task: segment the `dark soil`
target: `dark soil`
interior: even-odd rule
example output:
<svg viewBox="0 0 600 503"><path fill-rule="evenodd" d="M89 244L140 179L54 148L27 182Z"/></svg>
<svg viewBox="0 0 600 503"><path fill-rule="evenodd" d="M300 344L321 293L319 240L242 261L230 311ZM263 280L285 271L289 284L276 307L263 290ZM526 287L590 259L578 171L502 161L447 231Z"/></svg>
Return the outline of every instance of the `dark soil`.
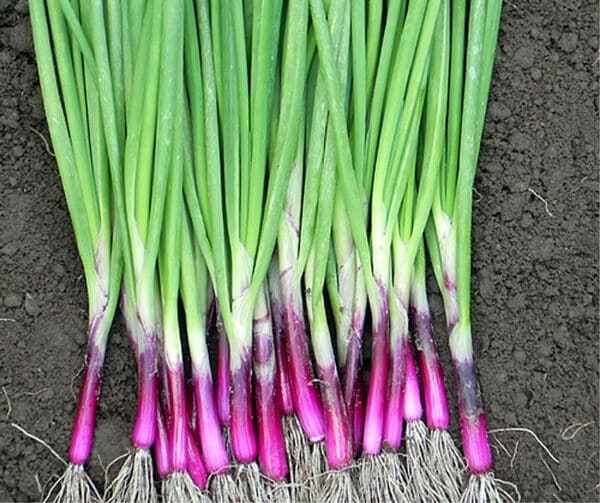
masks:
<svg viewBox="0 0 600 503"><path fill-rule="evenodd" d="M599 496L598 337L598 2L586 0L505 2L497 63L478 177L474 221L474 293L473 316L475 341L490 429L527 428L561 461L556 464L530 433L519 431L492 433L496 452L496 475L517 485L525 501L597 501ZM46 448L11 426L17 424L66 456L86 338L86 291L55 164L42 138L48 138L36 75L26 1L0 1L0 319L0 502L38 500L49 480L61 472L64 466ZM103 467L127 449L135 399L135 375L122 325L117 321L111 342L99 411L94 455L88 470L97 481L103 480ZM440 297L432 296L433 312L441 319L442 311Z"/></svg>

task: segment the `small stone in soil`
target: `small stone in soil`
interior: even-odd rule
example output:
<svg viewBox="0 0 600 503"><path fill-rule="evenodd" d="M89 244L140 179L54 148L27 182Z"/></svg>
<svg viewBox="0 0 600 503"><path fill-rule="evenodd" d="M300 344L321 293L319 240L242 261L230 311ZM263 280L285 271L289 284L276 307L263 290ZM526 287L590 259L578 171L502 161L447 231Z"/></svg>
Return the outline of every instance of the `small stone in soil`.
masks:
<svg viewBox="0 0 600 503"><path fill-rule="evenodd" d="M490 117L495 121L502 121L506 119L511 116L511 111L507 106L500 102L495 101L490 104L489 111Z"/></svg>
<svg viewBox="0 0 600 503"><path fill-rule="evenodd" d="M59 277L64 275L65 271L65 268L60 264L55 264L52 269L55 275L59 276Z"/></svg>
<svg viewBox="0 0 600 503"><path fill-rule="evenodd" d="M515 53L514 58L516 62L521 68L526 69L531 68L534 63L534 53L533 48L524 46L519 48Z"/></svg>
<svg viewBox="0 0 600 503"><path fill-rule="evenodd" d="M528 174L525 174L520 177L516 177L509 181L509 187L512 192L525 192L530 185L530 178Z"/></svg>
<svg viewBox="0 0 600 503"><path fill-rule="evenodd" d="M548 237L542 239L538 241L532 241L533 254L535 258L545 261L551 259L554 251L554 241L552 237Z"/></svg>
<svg viewBox="0 0 600 503"><path fill-rule="evenodd" d="M9 37L9 42L12 48L19 52L31 54L33 53L32 36L29 20L24 19L11 29Z"/></svg>
<svg viewBox="0 0 600 503"><path fill-rule="evenodd" d="M3 255L12 256L17 251L17 247L14 243L9 243L2 248L1 252Z"/></svg>
<svg viewBox="0 0 600 503"><path fill-rule="evenodd" d="M87 340L87 335L85 331L79 330L75 332L74 337L75 342L80 346L84 346L86 344Z"/></svg>
<svg viewBox="0 0 600 503"><path fill-rule="evenodd" d="M517 418L515 413L511 411L509 411L505 416L505 424L509 427L516 426L517 424Z"/></svg>
<svg viewBox="0 0 600 503"><path fill-rule="evenodd" d="M491 173L499 173L502 171L502 167L501 163L497 162L488 162L490 163L486 163L483 167L484 171Z"/></svg>
<svg viewBox="0 0 600 503"><path fill-rule="evenodd" d="M6 307L13 308L17 308L21 306L23 301L22 296L19 294L14 293L10 293L5 296L4 300L4 304Z"/></svg>
<svg viewBox="0 0 600 503"><path fill-rule="evenodd" d="M510 144L513 149L518 152L523 152L527 150L530 146L530 142L528 136L520 132L516 132L510 136Z"/></svg>
<svg viewBox="0 0 600 503"><path fill-rule="evenodd" d="M25 299L25 310L28 315L34 317L40 314L41 310L37 302L30 294L26 294Z"/></svg>
<svg viewBox="0 0 600 503"><path fill-rule="evenodd" d="M527 358L527 356L526 352L520 349L519 349L514 352L513 357L514 360L519 363L524 363Z"/></svg>
<svg viewBox="0 0 600 503"><path fill-rule="evenodd" d="M494 298L494 284L487 276L480 279L479 284L479 292L482 298L488 300Z"/></svg>
<svg viewBox="0 0 600 503"><path fill-rule="evenodd" d="M501 383L502 383L506 382L507 378L507 374L506 371L502 370L500 370L495 373L495 378L496 382Z"/></svg>
<svg viewBox="0 0 600 503"><path fill-rule="evenodd" d="M578 39L578 35L575 33L564 33L560 38L558 42L558 46L565 52L570 53L574 51L577 47Z"/></svg>
<svg viewBox="0 0 600 503"><path fill-rule="evenodd" d="M520 392L521 393L516 393L514 399L514 406L518 408L522 408L526 406L528 401L527 397L524 393Z"/></svg>
<svg viewBox="0 0 600 503"><path fill-rule="evenodd" d="M509 221L514 220L519 218L522 213L522 210L525 204L526 197L523 193L517 192L508 196L503 203L502 208L502 217L504 221Z"/></svg>
<svg viewBox="0 0 600 503"><path fill-rule="evenodd" d="M507 307L514 312L517 313L526 303L525 295L522 293L517 293L514 295L510 296L507 302Z"/></svg>
<svg viewBox="0 0 600 503"><path fill-rule="evenodd" d="M535 81L537 81L541 79L542 75L542 73L540 69L538 68L533 68L531 71L531 78Z"/></svg>
<svg viewBox="0 0 600 503"><path fill-rule="evenodd" d="M558 326L555 331L553 335L553 340L557 346L561 349L566 349L570 346L569 336L569 332L567 326L563 324Z"/></svg>
<svg viewBox="0 0 600 503"><path fill-rule="evenodd" d="M555 388L550 388L548 391L548 401L552 404L558 404L562 402L563 400L563 394L562 390Z"/></svg>

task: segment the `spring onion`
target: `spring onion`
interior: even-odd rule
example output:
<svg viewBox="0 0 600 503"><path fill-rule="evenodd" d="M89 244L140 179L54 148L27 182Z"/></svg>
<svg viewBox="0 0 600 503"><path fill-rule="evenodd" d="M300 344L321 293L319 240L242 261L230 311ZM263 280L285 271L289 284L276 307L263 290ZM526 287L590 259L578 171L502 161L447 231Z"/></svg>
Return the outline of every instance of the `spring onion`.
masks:
<svg viewBox="0 0 600 503"><path fill-rule="evenodd" d="M471 336L470 283L472 191L492 72L501 6L499 0L410 0L345 2L341 0L176 0L167 4L158 0L91 0L31 0L31 18L44 104L88 291L89 314L87 358L66 472L50 491L57 501L102 499L83 469L92 449L96 405L108 334L119 301L137 370L138 392L131 450L106 490L106 501L154 502L160 497L153 476L159 474L163 501L361 501L497 501L510 497L494 479ZM463 485L464 464L449 432L451 416L427 298L427 261L442 293L456 381L463 451L470 477ZM370 362L364 366L365 346L370 348Z"/></svg>

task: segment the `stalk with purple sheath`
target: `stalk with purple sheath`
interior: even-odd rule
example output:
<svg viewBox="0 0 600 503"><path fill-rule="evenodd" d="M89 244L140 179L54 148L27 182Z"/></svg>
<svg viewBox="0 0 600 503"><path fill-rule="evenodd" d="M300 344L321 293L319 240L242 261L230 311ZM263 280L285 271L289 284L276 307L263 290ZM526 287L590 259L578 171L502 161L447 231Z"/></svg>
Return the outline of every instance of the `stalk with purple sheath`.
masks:
<svg viewBox="0 0 600 503"><path fill-rule="evenodd" d="M217 353L217 372L215 390L218 417L222 428L229 428L231 415L231 406L230 401L231 383L230 360L229 343L223 323L223 319L218 308L217 309L218 313L216 319Z"/></svg>
<svg viewBox="0 0 600 503"><path fill-rule="evenodd" d="M150 454L150 448L155 445L157 429L160 425L156 412L158 410L157 369L155 365L151 374L152 378L145 380L138 376L138 405L136 413L136 421L132 438L136 450L134 454L128 453L125 461L121 466L118 473L105 490L104 500L115 501L118 493L119 502L123 497L130 501L140 502L144 501L157 502L158 498L153 478L153 463ZM124 287L121 294L121 311L123 315L129 340L136 360L138 375L143 368L139 361L136 343L143 335L143 330L133 308L129 302ZM163 466L168 467L169 463L166 435L160 441L159 451L167 461ZM139 439L144 436L148 437L148 432L152 432L153 439L148 448L140 449ZM154 419L155 425L148 425L149 417ZM155 401L150 403L150 399L145 397L150 397ZM143 395L144 399L139 396Z"/></svg>
<svg viewBox="0 0 600 503"><path fill-rule="evenodd" d="M272 260L268 275L268 284L269 296L276 363L276 392L277 402L281 413L285 416L290 416L294 414L294 406L290 381L289 376L289 360L284 339L284 318L283 299L279 275L279 269L276 255Z"/></svg>
<svg viewBox="0 0 600 503"><path fill-rule="evenodd" d="M176 83L179 87L180 98L177 102L171 163L167 185L167 193L158 264L161 299L162 326L161 379L167 414L166 420L170 472L162 485L163 501L196 501L202 497L201 491L206 489L206 468L190 434L189 417L191 406L187 397L178 309L183 248L182 243L182 225L187 223L184 212L182 187L184 167L184 134L187 123L184 119L183 98L183 76ZM190 475L193 475L200 487L196 486ZM183 51L178 54L183 64ZM183 50L183 38L181 35L180 43ZM179 12L183 16L183 4ZM189 232L186 228L186 234L189 239ZM178 21L183 22L182 16Z"/></svg>
<svg viewBox="0 0 600 503"><path fill-rule="evenodd" d="M148 43L139 45L140 56L146 56L137 59L131 75L132 97L126 125L128 133L124 147L123 173L113 183L116 200L123 194L127 244L131 260L125 260L126 289L124 307L128 317L136 319L133 346L138 368L138 407L132 437L135 453L130 455L109 487L110 501L136 500L152 490L146 486L152 483L152 465L148 452L154 441L156 431L157 355L157 337L160 321L157 268L170 168L181 163L181 151L173 153L173 143L182 143L172 136L177 115L182 120L183 37L180 26L183 21L183 0L178 0L168 7L157 1L147 4L140 36L147 36ZM102 2L93 2L100 18L103 12Z"/></svg>
<svg viewBox="0 0 600 503"><path fill-rule="evenodd" d="M392 272L392 238L407 185L414 162L423 97L428 71L428 61L433 31L439 7L439 1L411 3L406 14L398 48L394 55L396 60L389 77L389 82L394 82L393 90L386 99L376 156L374 160L373 192L371 199L371 226L373 253L373 266L381 293L381 302L386 304L384 326L389 326L389 358L382 354L381 363L374 358L372 369L378 373L379 365L389 364L390 381L385 383L381 389L373 387L373 375L371 379L371 390L380 389L378 397L369 392L363 446L367 454L377 454L384 443L391 450L399 449L402 430L402 393L407 335L406 313L407 309L407 296L401 291L400 296L392 291L390 284ZM410 269L393 271L393 275L402 274L404 284L409 281ZM383 405L385 399L385 407L376 414L370 415L370 403ZM373 341L378 339L378 316L374 316ZM394 270L399 263L394 260Z"/></svg>
<svg viewBox="0 0 600 503"><path fill-rule="evenodd" d="M364 14L365 6L360 2L354 2L351 11L352 43L352 103L351 132L353 162L365 216L371 205L370 199L373 180L374 154L379 135L379 129L383 108L383 88L386 84L391 65L396 34L402 27L404 13L399 2L390 5L386 17L383 40L379 40L382 18L382 7L380 2L368 2L368 15ZM370 460L378 451L380 423L378 417L382 417L380 402L373 398L386 392L388 358L388 294L382 291L384 283L379 279L379 287L373 288L377 298L368 299L372 302L373 350L372 368L376 369L370 380L369 398L361 397L361 370L360 359L367 304L367 291L364 268L372 265L362 263L359 251L352 239L352 229L345 226L336 226L336 232L341 234L337 240L354 247L353 273L355 284L344 286L348 273L338 274L342 298L345 291L353 291L353 298L344 301L344 305L351 306L351 327L345 356L342 360L344 366L343 379L344 396L349 406L350 416L354 424L354 436L355 452L363 451ZM378 277L385 275L388 264L384 257L373 260ZM374 476L367 473L363 481L364 497L371 499L367 488L373 485ZM350 253L338 253L338 262L343 261ZM373 257L381 251L374 247Z"/></svg>
<svg viewBox="0 0 600 503"><path fill-rule="evenodd" d="M415 50L415 67L420 68L407 81L407 106L402 110L401 121L407 121L410 126L402 129L411 132L405 135L402 149L394 148L389 152L392 160L391 166L379 163L375 169L372 220L372 231L374 247L374 268L383 292L389 292L385 298L388 308L386 312L389 326L389 368L386 375L385 398L379 439L384 448L384 463L390 476L378 483L377 492L384 491L388 498L401 498L407 477L414 480L411 473L405 474L398 457L388 453L400 450L403 430L405 366L409 343L408 306L414 235L419 232L419 227L413 228L413 220L415 200L414 177L419 131L428 72L425 63L428 56L432 27L437 16L435 1L423 13L411 12L415 16L423 16L422 36ZM368 487L372 470L366 463L362 479ZM396 180L395 191L382 182L389 176ZM429 210L426 204L421 203L419 211L426 214ZM388 147L382 135L382 156ZM369 430L365 426L365 441ZM396 480L393 484L385 481L389 479Z"/></svg>
<svg viewBox="0 0 600 503"><path fill-rule="evenodd" d="M311 200L315 210L314 225L310 233L306 227L301 229L301 250L309 250L305 269L306 301L309 318L312 345L319 379L325 429L325 452L329 469L320 478L318 492L314 497L323 500L354 501L357 497L347 468L353 460L352 432L338 374L334 351L326 315L324 296L335 206L338 201L337 214L345 213L348 206L344 206L341 192L336 195L337 185L334 131L330 121L321 122L317 116L328 108L327 87L321 78L316 80L313 115L309 131L309 167L312 155L316 157L318 172L316 193L311 193L308 184L314 181L307 177L305 181L305 200ZM331 47L325 47L322 40L317 52L320 59L326 54L342 82L347 81L349 64L348 58L350 27L350 14L341 2L331 2L329 16L326 20L322 5L311 2L311 15L315 26L319 26L320 36L332 33L328 43L334 42Z"/></svg>
<svg viewBox="0 0 600 503"><path fill-rule="evenodd" d="M325 310L324 295L326 271L330 246L336 183L335 172L334 150L331 140L331 135L327 135L326 145L320 182L318 211L312 245L305 272L305 281L308 286L306 294L312 345L319 379L325 426L325 446L329 469L336 470L347 467L352 461L353 453L351 431L337 371L335 356Z"/></svg>
<svg viewBox="0 0 600 503"><path fill-rule="evenodd" d="M497 482L492 473L492 455L487 433L479 383L473 352L470 314L472 193L495 55L502 2L495 0L478 0L466 6L464 1L452 3L452 14L449 116L454 119L449 125L447 135L447 161L433 210L433 231L427 232L431 258L439 256L441 274L436 275L444 300L450 347L455 372L463 449L470 476L462 501L504 501L513 499ZM465 36L465 19L468 19Z"/></svg>
<svg viewBox="0 0 600 503"><path fill-rule="evenodd" d="M193 242L193 232L188 220L184 219L182 233L181 258L181 284L180 291L185 313L188 346L190 355L193 390L193 402L196 408L195 421L196 433L199 439L203 458L209 473L213 475L213 481L228 474L230 462L219 420L206 337L207 324L208 294L209 289L207 269L198 248Z"/></svg>
<svg viewBox="0 0 600 503"><path fill-rule="evenodd" d="M207 487L208 474L196 442L197 442L192 423L194 413L191 407L186 407L187 415L185 429L181 428L179 417L174 417L172 407L182 400L172 396L173 390L179 394L179 390L174 390L173 381L162 350L159 357L160 377L160 386L157 405L157 427L153 451L156 470L161 480L161 497L163 501L169 501L175 503L180 501L201 502L210 501L204 491ZM193 398L191 393L185 393L185 400L187 406ZM173 434L174 428L185 433L175 438ZM181 470L183 456L186 460L186 470ZM181 449L186 449L184 454Z"/></svg>
<svg viewBox="0 0 600 503"><path fill-rule="evenodd" d="M333 236L333 246L335 253L335 263L331 264L331 271L328 275L329 298L336 322L338 360L342 375L342 388L352 433L353 449L355 457L360 453L362 445L365 415L365 402L361 355L367 298L360 258L353 240L351 227L346 213L349 209L345 207L342 194L338 191L336 195ZM349 72L352 76L350 85L351 101L348 116L353 166L362 200L363 211L367 211L370 180L366 172L366 156L367 114L373 87L368 75L367 37L371 37L370 44L374 43L373 26L377 32L381 23L381 2L372 2L367 13L364 2L352 2L350 8L350 65ZM369 21L368 28L366 22L367 17Z"/></svg>
<svg viewBox="0 0 600 503"><path fill-rule="evenodd" d="M334 252L330 249L327 271L327 290L332 312L335 322L337 353L337 366L342 370L342 391L350 428L354 455L356 456L361 448L364 423L364 393L361 368L346 368L348 352L359 350L361 345L364 315L358 314L360 309L364 312L366 305L366 296L360 308L355 308L354 303L355 299L361 302L361 297L356 295L356 288L364 288L356 283L356 275L359 271L355 264L355 247L348 247L350 259L341 266L337 266ZM334 218L339 226L345 225L338 213ZM342 233L347 239L348 235L343 231L337 235L339 239ZM336 240L334 228L333 249ZM348 376L349 372L354 375L353 380ZM347 269L352 269L351 273L346 275ZM355 361L360 365L360 359Z"/></svg>
<svg viewBox="0 0 600 503"><path fill-rule="evenodd" d="M326 315L323 295L327 257L329 250L331 222L333 206L326 208L328 200L333 201L333 194L327 194L327 190L335 189L335 183L333 163L325 160L321 183L319 213L315 233L315 239L306 269L307 284L311 285L307 292L307 302L310 324L312 345L318 372L325 424L325 450L330 471L321 475L319 499L326 500L354 501L358 499L348 472L343 470L351 464L353 457L352 432L342 392Z"/></svg>
<svg viewBox="0 0 600 503"><path fill-rule="evenodd" d="M313 448L323 440L325 433L323 410L315 383L315 377L311 360L302 295L302 282L303 264L300 255L307 255L306 237L301 239L301 232L306 235L315 210L304 195L303 205L304 149L304 123L303 119L296 154L290 177L283 217L279 224L277 243L277 265L274 260L271 268L273 277L270 281L271 297L276 296L281 300L272 303L274 317L279 305L282 327L282 337L276 351L284 351L285 358L278 358L277 370L280 376L280 399L283 406L292 412L285 422L285 435L291 486L291 497L302 501L311 499L311 488L321 471L321 462L313 463ZM307 183L316 183L318 179L314 174L306 178ZM303 2L304 18L308 17L307 2ZM287 387L281 380L287 369ZM311 191L304 194L315 194L313 187L308 187ZM307 170L315 168L316 164L307 166Z"/></svg>
<svg viewBox="0 0 600 503"><path fill-rule="evenodd" d="M69 501L79 497L92 501L100 500L100 495L83 469L92 451L97 401L100 394L101 375L109 333L118 300L123 266L122 231L120 234L112 210L110 168L107 147L109 140L104 133L100 94L104 86L111 84L109 80L99 80L95 61L82 57L85 50L74 35L74 31L81 30L82 23L88 30L97 11L88 10L83 19L72 18L71 25L67 23L68 14L57 2L46 2L30 1L30 15L40 82L50 135L84 273L88 295L88 343L85 368L77 406L69 453L69 464L65 472L52 487L47 497L57 501ZM97 26L99 33L104 26Z"/></svg>
<svg viewBox="0 0 600 503"><path fill-rule="evenodd" d="M415 261L411 286L411 321L414 341L418 357L424 397L426 422L429 429L428 471L436 476L433 479L436 488L449 500L456 501L460 498L465 467L461 454L449 432L450 418L442 369L433 335L431 318L426 290L424 249L422 245ZM434 266L436 274L440 269Z"/></svg>
<svg viewBox="0 0 600 503"><path fill-rule="evenodd" d="M300 215L300 208L302 204L303 160L304 142L299 140L299 147L291 174L287 196L285 218L281 219L278 235L278 256L284 329L283 327L284 343L288 360L289 381L293 407L303 431L310 443L320 442L324 437L324 424L322 406L316 389L313 384L314 378L310 356L302 296L301 280L302 276L300 253L300 230L307 228L307 223L301 226ZM309 459L299 458L293 466L299 469L294 475L295 480L307 478L302 471L308 468ZM304 223L309 213L308 204L305 204L302 219ZM318 177L312 176L305 179L314 183Z"/></svg>
<svg viewBox="0 0 600 503"><path fill-rule="evenodd" d="M406 421L407 476L409 481L406 489L409 499L423 496L434 500L443 499L444 495L437 478L436 470L430 466L431 462L428 450L427 426L422 422L423 412L420 392L412 350L409 340L409 307L413 268L430 213L442 157L446 120L447 97L449 1L429 4L423 24L422 35L430 37L430 50L419 42L415 59L419 59L425 50L429 50L429 73L421 82L417 97L418 109L413 119L412 136L404 153L404 159L408 164L408 178L400 212L400 220L393 239L394 259L394 289L396 294L392 322L398 315L398 323L400 340L398 345L403 354L393 359L404 372L403 393L398 410ZM421 151L417 150L418 132L420 128L422 133ZM426 106L422 108L423 99L426 95ZM409 82L408 93L413 89ZM431 16L431 12L436 12L436 17ZM423 119L419 116L422 109Z"/></svg>
<svg viewBox="0 0 600 503"><path fill-rule="evenodd" d="M276 370L277 384L276 393L277 403L283 417L283 425L285 448L288 457L289 479L289 486L282 485L281 488L275 488L271 495L276 501L288 497L295 501L302 501L310 498L309 486L306 482L310 476L307 471L311 461L311 447L307 438L302 429L294 408L294 401L289 370L289 357L284 338L285 328L283 295L280 282L278 261L275 255L270 267L268 280L270 296L271 316L273 327L276 358ZM294 167L291 178L294 179ZM278 492L283 490L284 494Z"/></svg>
<svg viewBox="0 0 600 503"><path fill-rule="evenodd" d="M381 448L383 432L383 412L387 385L388 341L389 322L387 317L388 295L386 288L388 281L388 272L382 280L376 273L389 264L389 260L380 260L381 254L377 255L383 242L373 238L373 263L366 234L364 209L361 204L361 191L363 186L359 184L353 166L352 151L350 145L343 112L344 95L339 71L335 61L336 52L339 42L334 44L328 28L324 7L319 0L312 0L311 11L320 62L326 71L322 72L326 86L332 135L334 139L338 182L345 206L349 210L347 214L352 236L362 265L367 294L370 302L374 328L373 341L374 360L373 358L369 392L367 396L363 442L363 450L368 455L378 454ZM332 2L329 7L333 13L339 2ZM378 212L376 217L381 218L382 214ZM383 204L380 198L376 204Z"/></svg>
<svg viewBox="0 0 600 503"><path fill-rule="evenodd" d="M303 99L302 78L306 70L305 58L306 46L297 42L306 39L306 23L301 22L303 1L290 2L285 24L281 22L282 2L270 1L254 11L245 25L244 10L240 2L209 2L200 0L197 8L199 40L191 40L185 45L192 69L188 75L188 92L193 95L191 115L194 162L192 178L195 191L190 189L186 195L195 236L208 269L219 305L228 342L230 388L219 383L219 391L228 390L229 414L223 410L222 419L229 422L229 436L234 457L243 464L253 464L257 458L269 477L280 479L286 475L287 466L272 448L275 436L269 432L278 425L281 432L281 418L268 407L275 394L273 339L264 287L275 244L279 222L297 142ZM247 491L244 497L255 497L259 488L258 470L251 466L239 468L237 478ZM260 395L258 408L259 430L255 430L252 387L253 331L255 346L255 391ZM278 111L281 115L273 145L269 145L269 128ZM285 26L285 41L280 62L278 47L280 31ZM247 27L253 32L251 52L246 51ZM275 93L276 74L280 69L280 94ZM267 172L267 157L270 149L273 156ZM277 444L283 448L283 438L280 434ZM220 72L221 64L232 71ZM277 104L271 103L274 96L278 97ZM223 166L222 172L213 166Z"/></svg>
<svg viewBox="0 0 600 503"><path fill-rule="evenodd" d="M253 361L255 397L255 406L257 417L257 423L259 447L258 454L259 467L264 475L273 482L280 483L284 481L289 472L283 433L282 416L276 393L277 386L276 381L277 372L272 320L266 293L266 288L264 288L256 303L254 315L253 338Z"/></svg>

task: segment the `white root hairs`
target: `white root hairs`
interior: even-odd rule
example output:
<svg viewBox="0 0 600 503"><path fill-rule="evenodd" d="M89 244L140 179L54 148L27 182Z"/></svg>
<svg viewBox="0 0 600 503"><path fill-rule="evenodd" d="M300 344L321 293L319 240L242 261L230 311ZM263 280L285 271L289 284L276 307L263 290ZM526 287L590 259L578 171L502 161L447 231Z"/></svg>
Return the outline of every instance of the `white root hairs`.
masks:
<svg viewBox="0 0 600 503"><path fill-rule="evenodd" d="M406 495L406 491L408 483L408 474L405 466L402 462L403 458L396 452L384 450L380 455L382 463L386 470L379 475L380 483L387 487L387 491L392 501L403 502L408 502ZM386 473L389 478L389 481L383 478Z"/></svg>
<svg viewBox="0 0 600 503"><path fill-rule="evenodd" d="M579 433L581 431L589 426L594 424L594 421L590 421L586 423L575 423L565 428L561 434L561 438L566 441L573 440Z"/></svg>
<svg viewBox="0 0 600 503"><path fill-rule="evenodd" d="M350 474L349 469L340 469L338 470L333 470L323 473L319 479L319 484L318 497L312 501L354 503L362 501L355 488Z"/></svg>
<svg viewBox="0 0 600 503"><path fill-rule="evenodd" d="M326 470L326 458L324 441L320 441L313 444L309 444L309 448L311 452L305 472L306 474L305 484L307 497L303 499L298 498L298 501L319 501L318 496L320 489L321 482L320 477Z"/></svg>
<svg viewBox="0 0 600 503"><path fill-rule="evenodd" d="M256 463L252 463L248 464L240 464L237 468L237 472L235 476L235 480L241 494L241 501L257 503L267 503L268 497L263 483L261 474Z"/></svg>
<svg viewBox="0 0 600 503"><path fill-rule="evenodd" d="M361 501L376 501L383 502L392 501L402 503L409 501L405 498L406 481L406 472L397 453L384 451L377 455L366 455L359 461L357 486L360 492L360 497Z"/></svg>
<svg viewBox="0 0 600 503"><path fill-rule="evenodd" d="M291 490L291 485L285 482L277 482L265 480L265 490L267 494L267 501L273 503L293 503L300 500L292 499Z"/></svg>
<svg viewBox="0 0 600 503"><path fill-rule="evenodd" d="M512 428L500 428L487 431L490 434L494 434L504 432L518 432L527 433L531 435L540 446L556 464L560 464L560 461L539 438L536 433L531 430L527 428L519 427Z"/></svg>
<svg viewBox="0 0 600 503"><path fill-rule="evenodd" d="M44 499L43 503L53 502L54 503L99 503L102 499L94 484L85 471L82 465L69 464L63 474L53 485Z"/></svg>
<svg viewBox="0 0 600 503"><path fill-rule="evenodd" d="M458 501L461 495L464 475L466 468L462 455L448 431L440 429L434 429L430 431L429 444L429 453L427 461L429 474L430 472L436 477L431 481L437 484L436 489L443 494L448 501Z"/></svg>
<svg viewBox="0 0 600 503"><path fill-rule="evenodd" d="M514 484L496 479L492 472L479 475L471 475L460 500L461 503L517 503L521 501L521 497L517 488ZM506 489L502 486L510 487L517 497L515 497Z"/></svg>
<svg viewBox="0 0 600 503"><path fill-rule="evenodd" d="M158 497L153 478L153 464L152 459L148 450L140 449L136 449L134 453L129 453L115 478L107 488L105 501L108 503L157 503Z"/></svg>
<svg viewBox="0 0 600 503"><path fill-rule="evenodd" d="M199 489L194 483L187 473L183 472L174 472L167 477L162 483L161 489L162 503L212 503L210 497Z"/></svg>
<svg viewBox="0 0 600 503"><path fill-rule="evenodd" d="M407 461L408 481L406 490L407 496L410 501L417 501L421 499L436 501L444 501L445 497L436 474L430 468L428 460L429 455L428 428L422 420L408 421L406 425L406 445Z"/></svg>
<svg viewBox="0 0 600 503"><path fill-rule="evenodd" d="M289 484L290 496L293 501L310 501L310 496L309 481L314 474L311 457L312 455L311 446L301 427L296 415L292 415L284 417L284 434L286 451L288 458L290 486Z"/></svg>
<svg viewBox="0 0 600 503"><path fill-rule="evenodd" d="M211 475L209 478L209 487L212 498L215 503L224 503L238 501L242 500L243 496L240 492L236 483L233 477L230 473Z"/></svg>

